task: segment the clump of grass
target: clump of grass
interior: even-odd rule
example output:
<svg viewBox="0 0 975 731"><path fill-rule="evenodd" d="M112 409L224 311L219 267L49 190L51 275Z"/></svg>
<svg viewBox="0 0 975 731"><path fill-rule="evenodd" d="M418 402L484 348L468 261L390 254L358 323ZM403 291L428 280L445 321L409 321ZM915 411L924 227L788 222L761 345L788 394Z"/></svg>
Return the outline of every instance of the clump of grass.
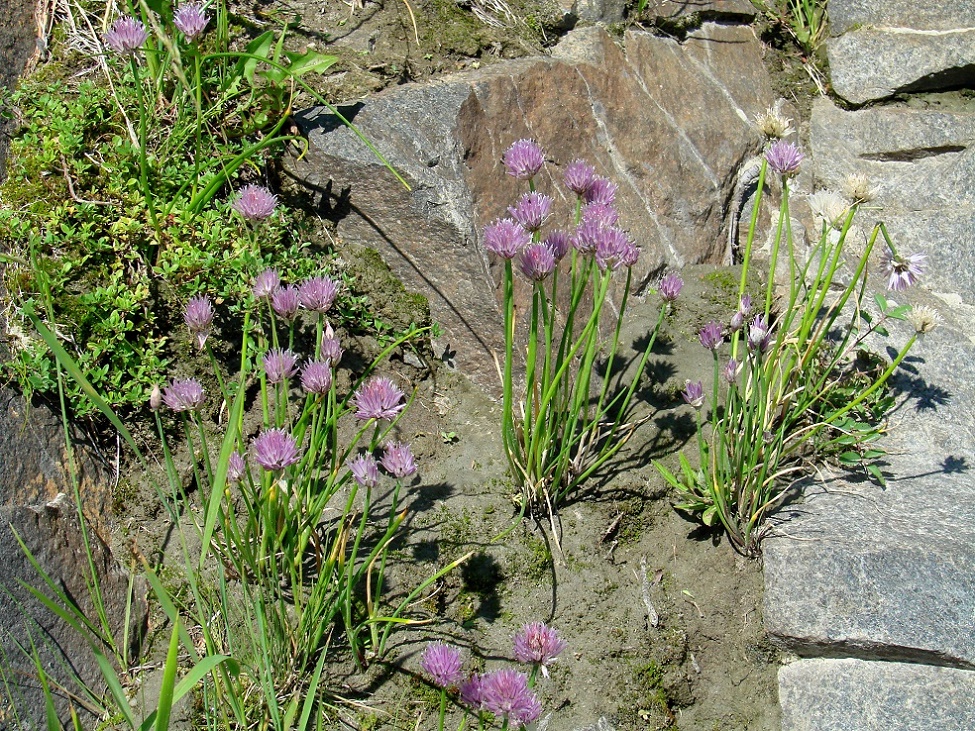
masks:
<svg viewBox="0 0 975 731"><path fill-rule="evenodd" d="M523 509L551 516L559 505L617 453L645 419L634 418L629 409L660 327L682 284L677 278L668 279L657 321L627 385L617 371L619 336L632 284L632 268L641 252L617 224L618 214L613 205L617 186L579 159L566 167L564 182L574 208L572 215L573 231L542 232L552 213L555 198L535 191L535 180L545 163L544 153L534 140L518 140L504 154L508 174L527 183L529 189L509 211L511 217L498 219L484 230L484 247L503 263L505 353L504 357L502 438L512 473L521 486ZM532 301L525 355L525 377L515 392L515 267L530 285ZM600 326L611 285L617 277L624 277L613 334L604 338Z"/></svg>
<svg viewBox="0 0 975 731"><path fill-rule="evenodd" d="M888 379L911 350L918 337L936 324L936 317L905 304L893 304L880 292L872 296L876 313L870 313L868 263L878 240L883 242L888 290L902 291L913 285L923 271L924 254L899 255L883 223L875 224L861 253L853 259L853 272L839 288L834 286L850 252L849 236L861 204L868 200L868 186L858 184L847 200L820 197L821 236L811 252L805 257L796 250L789 222L790 181L804 157L794 144L779 140L768 146L758 182L759 198L769 169L782 180L782 201L771 249L771 274L764 294L756 303L745 291L757 216L753 214L744 256L739 306L726 323L710 322L699 333L701 344L713 354L713 374L709 390L700 382L687 384L682 397L697 410L699 463L695 466L681 454L681 471L676 474L657 462L656 466L681 497L676 508L697 514L706 525L721 525L738 551L755 556L768 526L765 518L784 500L790 486L807 473L810 466L831 459L846 467L859 468L882 483L884 478L876 461L885 454L877 444L892 398L883 390ZM888 362L862 355L869 338L886 337L889 322L911 318L915 331ZM782 257L788 270L788 293L779 301L774 295L776 265Z"/></svg>

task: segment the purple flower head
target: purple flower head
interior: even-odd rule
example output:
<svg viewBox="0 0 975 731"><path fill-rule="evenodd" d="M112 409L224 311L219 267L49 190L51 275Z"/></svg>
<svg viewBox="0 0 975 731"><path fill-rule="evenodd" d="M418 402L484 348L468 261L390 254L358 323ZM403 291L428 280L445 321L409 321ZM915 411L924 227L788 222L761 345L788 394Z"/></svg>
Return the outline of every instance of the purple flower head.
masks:
<svg viewBox="0 0 975 731"><path fill-rule="evenodd" d="M778 139L766 148L765 157L769 167L775 172L784 177L788 177L795 174L804 156L797 146L793 143Z"/></svg>
<svg viewBox="0 0 975 731"><path fill-rule="evenodd" d="M188 42L194 41L203 31L206 27L209 21L209 16L206 12L202 3L182 4L174 14L173 21L176 28L182 32Z"/></svg>
<svg viewBox="0 0 975 731"><path fill-rule="evenodd" d="M455 685L462 679L462 663L460 650L441 642L429 643L422 654L420 662L421 668L432 680L437 687L445 689Z"/></svg>
<svg viewBox="0 0 975 731"><path fill-rule="evenodd" d="M417 470L415 459L409 444L395 442L391 442L385 446L383 455L380 461L383 468L393 476L397 478L403 478L413 475Z"/></svg>
<svg viewBox="0 0 975 731"><path fill-rule="evenodd" d="M276 270L268 268L259 274L254 280L252 287L252 293L256 299L261 299L270 298L281 282L279 274Z"/></svg>
<svg viewBox="0 0 975 731"><path fill-rule="evenodd" d="M214 317L213 305L209 297L203 295L191 298L188 303L184 315L184 321L195 338L198 348L202 350L211 329Z"/></svg>
<svg viewBox="0 0 975 731"><path fill-rule="evenodd" d="M226 477L229 484L236 484L242 479L246 471L246 462L244 456L238 452L234 452L230 456L228 460Z"/></svg>
<svg viewBox="0 0 975 731"><path fill-rule="evenodd" d="M271 428L263 431L252 441L252 448L255 459L262 468L268 471L279 471L298 462L300 457L295 439L284 429Z"/></svg>
<svg viewBox="0 0 975 731"><path fill-rule="evenodd" d="M540 282L547 278L554 270L556 265L556 259L549 247L544 244L531 244L520 253L518 261L520 270L526 277L534 282Z"/></svg>
<svg viewBox="0 0 975 731"><path fill-rule="evenodd" d="M594 181L596 176L596 169L579 158L568 165L565 170L564 177L564 182L567 188L568 188L579 196L583 196L588 192Z"/></svg>
<svg viewBox="0 0 975 731"><path fill-rule="evenodd" d="M618 186L606 178L598 176L596 176L586 193L584 198L587 203L595 203L612 206L614 203Z"/></svg>
<svg viewBox="0 0 975 731"><path fill-rule="evenodd" d="M591 221L583 221L576 229L572 237L572 245L581 255L594 255L603 237L603 232L606 227L599 222L590 220Z"/></svg>
<svg viewBox="0 0 975 731"><path fill-rule="evenodd" d="M902 291L914 285L923 274L927 256L922 253L917 253L904 257L899 257L889 248L885 254L884 265L884 272L887 279L887 289L894 291Z"/></svg>
<svg viewBox="0 0 975 731"><path fill-rule="evenodd" d="M566 647L567 643L560 637L555 629L549 627L543 622L526 623L520 632L515 635L514 642L514 657L519 662L541 666L543 675L548 676L547 668Z"/></svg>
<svg viewBox="0 0 975 731"><path fill-rule="evenodd" d="M474 673L467 680L460 684L459 689L459 696L461 703L473 710L478 711L483 710L483 699L482 688L484 675Z"/></svg>
<svg viewBox="0 0 975 731"><path fill-rule="evenodd" d="M301 371L301 381L302 387L306 392L321 395L327 394L331 388L332 382L332 366L330 361L326 359L324 360L313 360L308 362Z"/></svg>
<svg viewBox="0 0 975 731"><path fill-rule="evenodd" d="M248 220L262 220L272 216L278 200L267 188L259 185L249 184L241 189L236 199L232 204L232 208L243 217Z"/></svg>
<svg viewBox="0 0 975 731"><path fill-rule="evenodd" d="M354 395L353 403L356 408L355 417L362 420L374 419L381 420L393 420L405 407L405 395L388 377L374 377L374 378L362 385Z"/></svg>
<svg viewBox="0 0 975 731"><path fill-rule="evenodd" d="M488 251L506 259L513 259L519 251L530 243L531 239L530 233L513 219L499 219L485 228L484 233L484 246Z"/></svg>
<svg viewBox="0 0 975 731"><path fill-rule="evenodd" d="M330 309L336 298L338 291L338 285L331 279L327 277L312 277L302 282L298 288L298 296L300 305L308 310L324 314Z"/></svg>
<svg viewBox="0 0 975 731"><path fill-rule="evenodd" d="M704 326L699 332L699 339L702 346L711 351L717 351L723 341L723 331L721 325L715 321L711 321Z"/></svg>
<svg viewBox="0 0 975 731"><path fill-rule="evenodd" d="M581 215L582 222L593 222L605 226L615 226L619 218L619 212L611 205L600 203L588 203L582 208Z"/></svg>
<svg viewBox="0 0 975 731"><path fill-rule="evenodd" d="M522 195L516 206L508 208L509 214L524 228L530 232L535 232L542 228L545 222L551 214L554 199L550 196L535 192L530 192Z"/></svg>
<svg viewBox="0 0 975 731"><path fill-rule="evenodd" d="M541 715L542 707L534 693L528 686L528 677L523 673L509 669L500 669L484 675L480 681L481 703L484 709L498 716L504 717L514 724L525 724L533 722Z"/></svg>
<svg viewBox="0 0 975 731"><path fill-rule="evenodd" d="M674 302L678 297L683 286L683 281L677 274L669 274L660 281L658 291L662 299L666 302Z"/></svg>
<svg viewBox="0 0 975 731"><path fill-rule="evenodd" d="M320 347L320 357L327 360L334 366L338 364L342 357L344 351L339 340L335 335L334 331L330 325L326 325Z"/></svg>
<svg viewBox="0 0 975 731"><path fill-rule="evenodd" d="M727 383L732 384L736 382L739 373L741 369L741 364L735 358L731 358L724 367L722 371L722 376Z"/></svg>
<svg viewBox="0 0 975 731"><path fill-rule="evenodd" d="M739 331L744 325L747 317L751 310L752 302L752 297L746 294L741 297L739 306L737 310L733 315L730 322L729 329L733 332Z"/></svg>
<svg viewBox="0 0 975 731"><path fill-rule="evenodd" d="M263 368L268 382L272 384L280 383L286 379L294 376L297 372L297 357L292 351L283 349L271 349L264 355L262 360Z"/></svg>
<svg viewBox="0 0 975 731"><path fill-rule="evenodd" d="M620 255L620 263L626 267L632 267L638 262L640 254L640 249L633 242L628 240L627 244L623 249Z"/></svg>
<svg viewBox="0 0 975 731"><path fill-rule="evenodd" d="M162 391L162 401L175 412L192 411L196 410L203 404L205 397L205 392L199 380L192 379L175 379Z"/></svg>
<svg viewBox="0 0 975 731"><path fill-rule="evenodd" d="M279 286L271 293L271 306L274 312L283 319L289 321L294 319L298 311L300 303L298 289L293 286Z"/></svg>
<svg viewBox="0 0 975 731"><path fill-rule="evenodd" d="M366 453L348 461L346 465L349 469L354 479L359 486L369 488L373 488L378 486L380 477L378 469L378 464L374 457L370 454Z"/></svg>
<svg viewBox="0 0 975 731"><path fill-rule="evenodd" d="M571 240L569 234L561 230L557 230L549 233L543 243L549 248L557 262L562 260L571 248Z"/></svg>
<svg viewBox="0 0 975 731"><path fill-rule="evenodd" d="M685 388L681 394L684 400L690 405L696 409L700 409L704 403L704 394L703 383L700 381L694 382L686 381Z"/></svg>
<svg viewBox="0 0 975 731"><path fill-rule="evenodd" d="M130 56L140 49L149 35L141 21L127 16L116 20L109 31L102 36L103 43L118 54L124 56Z"/></svg>
<svg viewBox="0 0 975 731"><path fill-rule="evenodd" d="M635 248L626 233L617 227L605 227L597 244L595 255L598 267L603 270L609 269L616 270L623 264L624 259L630 260L630 249Z"/></svg>
<svg viewBox="0 0 975 731"><path fill-rule="evenodd" d="M522 180L530 180L537 174L544 164L544 152L536 141L529 139L522 139L513 143L503 155L503 162L509 175Z"/></svg>
<svg viewBox="0 0 975 731"><path fill-rule="evenodd" d="M771 338L771 330L767 321L762 315L757 315L749 326L747 338L747 343L750 350L760 353L764 351L769 346Z"/></svg>

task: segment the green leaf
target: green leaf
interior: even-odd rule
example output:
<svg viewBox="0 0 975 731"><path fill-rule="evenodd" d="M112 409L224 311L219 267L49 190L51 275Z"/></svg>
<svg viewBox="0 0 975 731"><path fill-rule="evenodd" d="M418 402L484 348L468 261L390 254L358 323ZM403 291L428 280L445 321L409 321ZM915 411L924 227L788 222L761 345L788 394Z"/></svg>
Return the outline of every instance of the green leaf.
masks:
<svg viewBox="0 0 975 731"><path fill-rule="evenodd" d="M718 510L717 506L712 505L703 512L701 517L704 524L709 527L714 526L718 519Z"/></svg>
<svg viewBox="0 0 975 731"><path fill-rule="evenodd" d="M338 57L324 54L314 50L310 50L301 54L285 51L285 56L289 59L289 64L287 68L289 75L298 77L307 73L323 73L338 61Z"/></svg>
<svg viewBox="0 0 975 731"><path fill-rule="evenodd" d="M885 297L882 293L876 293L874 296L874 300L881 312L885 312L888 307L888 303Z"/></svg>
<svg viewBox="0 0 975 731"><path fill-rule="evenodd" d="M861 457L859 453L854 451L848 451L839 455L838 459L843 464L849 466L855 465L861 462Z"/></svg>
<svg viewBox="0 0 975 731"><path fill-rule="evenodd" d="M870 475L874 477L881 486L886 487L886 481L882 473L879 468L876 464L867 464L866 468Z"/></svg>

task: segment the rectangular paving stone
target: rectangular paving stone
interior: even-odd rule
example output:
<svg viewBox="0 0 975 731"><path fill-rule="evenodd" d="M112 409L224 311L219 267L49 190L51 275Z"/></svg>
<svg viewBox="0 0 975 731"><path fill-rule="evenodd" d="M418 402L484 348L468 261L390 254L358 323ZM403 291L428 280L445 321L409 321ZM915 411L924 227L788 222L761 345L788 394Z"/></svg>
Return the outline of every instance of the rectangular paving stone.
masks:
<svg viewBox="0 0 975 731"><path fill-rule="evenodd" d="M972 731L975 727L975 672L957 669L891 662L873 662L850 659L814 659L799 661L783 667L779 673L779 692L782 709L782 731Z"/></svg>

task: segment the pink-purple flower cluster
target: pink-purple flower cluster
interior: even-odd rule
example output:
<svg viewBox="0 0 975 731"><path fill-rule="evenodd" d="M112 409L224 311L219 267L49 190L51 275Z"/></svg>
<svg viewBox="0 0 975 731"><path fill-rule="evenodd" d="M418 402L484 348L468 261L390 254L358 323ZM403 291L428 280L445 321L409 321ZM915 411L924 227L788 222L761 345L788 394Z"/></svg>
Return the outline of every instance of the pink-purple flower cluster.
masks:
<svg viewBox="0 0 975 731"><path fill-rule="evenodd" d="M255 460L263 469L272 472L282 470L296 463L301 459L297 444L293 436L284 429L272 428L261 432L252 442L252 449Z"/></svg>
<svg viewBox="0 0 975 731"><path fill-rule="evenodd" d="M348 461L347 465L355 481L359 486L367 488L373 488L378 486L380 476L376 459L370 454L364 453Z"/></svg>
<svg viewBox="0 0 975 731"><path fill-rule="evenodd" d="M243 186L232 204L232 208L245 219L256 221L266 219L272 215L277 205L277 198L266 187L253 184Z"/></svg>
<svg viewBox="0 0 975 731"><path fill-rule="evenodd" d="M531 180L540 171L544 164L544 152L538 143L530 139L520 139L512 144L503 155L503 162L509 175L522 180Z"/></svg>
<svg viewBox="0 0 975 731"><path fill-rule="evenodd" d="M142 47L149 35L141 21L130 17L124 17L116 20L109 31L104 34L102 38L104 44L117 54L124 56L132 56Z"/></svg>
<svg viewBox="0 0 975 731"><path fill-rule="evenodd" d="M380 462L383 468L392 476L399 479L410 476L416 473L417 467L410 445L398 442L391 442L386 445Z"/></svg>
<svg viewBox="0 0 975 731"><path fill-rule="evenodd" d="M617 226L619 215L614 206L617 186L607 179L597 175L594 167L582 160L575 160L566 167L562 181L583 205L579 224L571 234L557 231L542 239L540 232L552 214L554 199L533 189L521 197L516 205L508 208L509 218L498 218L484 229L483 243L488 251L506 260L518 259L519 270L529 279L537 283L545 280L572 247L582 255L594 257L602 271L635 266L640 252L626 232ZM509 173L520 179L533 179L544 164L544 153L534 140L519 140L505 153L504 160Z"/></svg>
<svg viewBox="0 0 975 731"><path fill-rule="evenodd" d="M914 285L923 274L927 257L922 253L916 253L901 257L889 249L885 252L884 265L884 271L887 278L887 288L892 291L902 291Z"/></svg>
<svg viewBox="0 0 975 731"><path fill-rule="evenodd" d="M168 386L162 390L162 401L175 412L197 411L205 400L205 391L198 380L190 378L190 379L173 379Z"/></svg>
<svg viewBox="0 0 975 731"><path fill-rule="evenodd" d="M784 177L790 177L797 172L800 164L804 158L803 154L795 144L784 140L778 139L766 148L765 157L769 167L775 172Z"/></svg>
<svg viewBox="0 0 975 731"><path fill-rule="evenodd" d="M715 321L711 321L704 326L699 332L699 340L702 346L711 351L716 352L723 342L723 330L721 325Z"/></svg>
<svg viewBox="0 0 975 731"><path fill-rule="evenodd" d="M298 358L291 350L277 348L269 350L262 358L263 369L268 383L277 384L296 375Z"/></svg>
<svg viewBox="0 0 975 731"><path fill-rule="evenodd" d="M684 401L696 409L700 409L704 403L704 392L703 383L700 381L695 382L687 381L681 395Z"/></svg>
<svg viewBox="0 0 975 731"><path fill-rule="evenodd" d="M504 668L480 675L474 675L460 686L460 695L462 702L475 711L486 711L503 719L515 727L533 722L539 718L543 708L529 685L529 680L527 674L511 669Z"/></svg>
<svg viewBox="0 0 975 731"><path fill-rule="evenodd" d="M202 350L210 332L215 314L212 302L209 297L202 295L192 297L188 303L184 315L184 321L195 340L198 349Z"/></svg>
<svg viewBox="0 0 975 731"><path fill-rule="evenodd" d="M353 396L352 403L356 410L355 417L361 420L393 420L406 406L404 393L387 377L377 376L360 386Z"/></svg>
<svg viewBox="0 0 975 731"><path fill-rule="evenodd" d="M672 303L677 299L683 286L683 281L677 274L668 274L662 278L658 288L658 292L661 298L666 302Z"/></svg>
<svg viewBox="0 0 975 731"><path fill-rule="evenodd" d="M431 679L436 686L442 689L446 689L457 685L463 679L461 653L459 649L440 642L433 642L427 646L421 656L420 664L421 668Z"/></svg>
<svg viewBox="0 0 975 731"><path fill-rule="evenodd" d="M514 636L514 657L518 662L534 665L541 668L543 675L548 676L547 668L567 646L566 641L561 638L556 630L550 627L543 622L531 622L524 625L521 631Z"/></svg>
<svg viewBox="0 0 975 731"><path fill-rule="evenodd" d="M181 31L188 42L193 42L205 29L210 19L202 3L181 4L173 16L173 22L177 29Z"/></svg>

